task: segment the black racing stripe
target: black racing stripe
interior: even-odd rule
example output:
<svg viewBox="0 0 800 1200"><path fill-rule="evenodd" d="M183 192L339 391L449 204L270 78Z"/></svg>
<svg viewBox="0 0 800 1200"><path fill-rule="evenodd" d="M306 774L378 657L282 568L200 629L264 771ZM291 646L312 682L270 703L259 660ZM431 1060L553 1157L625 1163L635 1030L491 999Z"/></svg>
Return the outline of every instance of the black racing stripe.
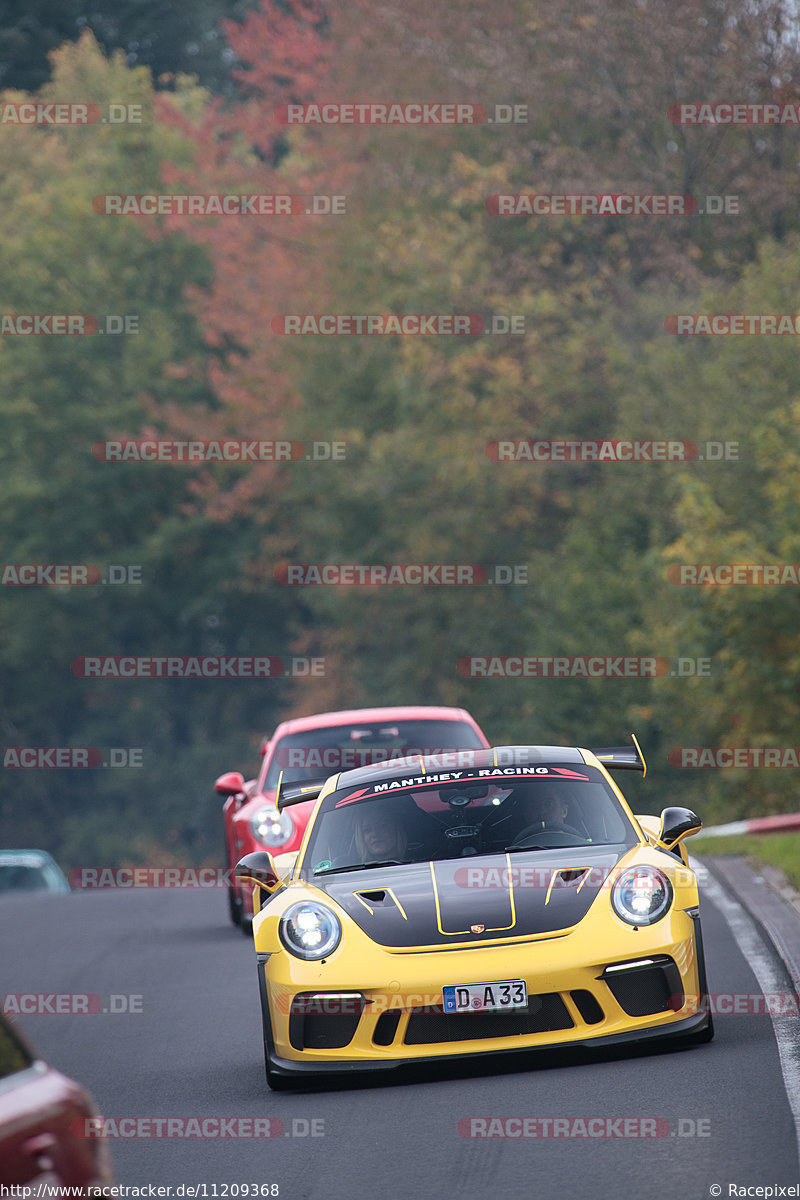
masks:
<svg viewBox="0 0 800 1200"><path fill-rule="evenodd" d="M630 848L626 846L606 846L473 857L346 872L315 878L314 883L338 905L379 945L402 948L469 941L477 943L505 938L546 934L572 927L583 918L615 865Z"/></svg>

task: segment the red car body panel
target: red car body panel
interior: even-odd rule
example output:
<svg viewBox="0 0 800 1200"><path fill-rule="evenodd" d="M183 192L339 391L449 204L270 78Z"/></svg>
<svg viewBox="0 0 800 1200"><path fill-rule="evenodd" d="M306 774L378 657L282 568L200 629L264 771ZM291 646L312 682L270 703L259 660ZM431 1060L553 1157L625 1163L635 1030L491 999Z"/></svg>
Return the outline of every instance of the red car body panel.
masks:
<svg viewBox="0 0 800 1200"><path fill-rule="evenodd" d="M488 740L471 715L464 709L444 706L422 705L408 705L344 710L291 719L278 725L267 747L257 779L246 782L244 792L227 797L223 808L227 865L231 872L239 860L248 853L268 848L254 836L250 826L251 819L262 807L274 805L277 788L265 785L281 739L289 735L362 724L388 724L394 722L455 722L467 727L470 747L489 747ZM288 853L298 850L315 802L311 800L283 810L296 827L291 839L271 853ZM235 902L241 906L241 915L246 922L252 917L252 896L250 890L232 885ZM326 777L343 768L333 767L309 771L308 779ZM431 750L440 748L430 745Z"/></svg>
<svg viewBox="0 0 800 1200"><path fill-rule="evenodd" d="M36 1058L15 1029L9 1036L9 1025L4 1023L0 1027L0 1183L7 1185L49 1185L66 1187L109 1186L112 1182L108 1145L100 1139L82 1137L86 1121L97 1116L97 1111L89 1095L76 1083ZM28 1065L18 1069L8 1061L9 1048L16 1040Z"/></svg>

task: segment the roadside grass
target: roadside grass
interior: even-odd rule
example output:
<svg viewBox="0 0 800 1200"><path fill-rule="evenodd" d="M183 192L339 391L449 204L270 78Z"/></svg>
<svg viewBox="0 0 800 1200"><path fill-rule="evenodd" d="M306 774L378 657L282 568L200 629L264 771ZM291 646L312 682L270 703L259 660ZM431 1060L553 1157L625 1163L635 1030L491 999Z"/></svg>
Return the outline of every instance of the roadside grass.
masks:
<svg viewBox="0 0 800 1200"><path fill-rule="evenodd" d="M712 837L687 840L687 850L696 857L727 855L741 855L752 861L769 864L780 868L793 886L800 891L800 831L792 833Z"/></svg>

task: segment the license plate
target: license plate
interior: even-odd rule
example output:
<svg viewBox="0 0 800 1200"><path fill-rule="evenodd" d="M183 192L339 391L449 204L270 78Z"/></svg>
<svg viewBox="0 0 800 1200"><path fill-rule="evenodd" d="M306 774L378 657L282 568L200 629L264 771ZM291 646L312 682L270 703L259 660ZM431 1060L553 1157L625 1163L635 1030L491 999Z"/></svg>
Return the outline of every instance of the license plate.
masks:
<svg viewBox="0 0 800 1200"><path fill-rule="evenodd" d="M524 980L509 980L447 986L443 987L443 1003L444 1011L450 1013L507 1010L527 1007L527 990Z"/></svg>

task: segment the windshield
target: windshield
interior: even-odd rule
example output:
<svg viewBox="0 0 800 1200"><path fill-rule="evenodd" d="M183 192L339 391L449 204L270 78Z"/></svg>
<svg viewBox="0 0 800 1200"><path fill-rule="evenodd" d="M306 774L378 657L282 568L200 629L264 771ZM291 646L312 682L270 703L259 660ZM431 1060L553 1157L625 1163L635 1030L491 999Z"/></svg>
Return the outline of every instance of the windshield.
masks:
<svg viewBox="0 0 800 1200"><path fill-rule="evenodd" d="M49 888L51 884L47 871L43 865L0 863L0 891L25 890L40 890Z"/></svg>
<svg viewBox="0 0 800 1200"><path fill-rule="evenodd" d="M466 748L483 748L483 743L474 728L462 721L434 720L410 720L389 722L363 722L304 731L284 736L276 745L264 784L265 788L276 788L282 770L284 784L320 779L339 772L398 759L414 753L426 754Z"/></svg>
<svg viewBox="0 0 800 1200"><path fill-rule="evenodd" d="M602 773L590 766L556 765L456 772L378 780L368 785L335 792L325 798L314 825L301 869L306 877L381 864L420 862L505 852L528 851L595 845L634 845L639 838Z"/></svg>

